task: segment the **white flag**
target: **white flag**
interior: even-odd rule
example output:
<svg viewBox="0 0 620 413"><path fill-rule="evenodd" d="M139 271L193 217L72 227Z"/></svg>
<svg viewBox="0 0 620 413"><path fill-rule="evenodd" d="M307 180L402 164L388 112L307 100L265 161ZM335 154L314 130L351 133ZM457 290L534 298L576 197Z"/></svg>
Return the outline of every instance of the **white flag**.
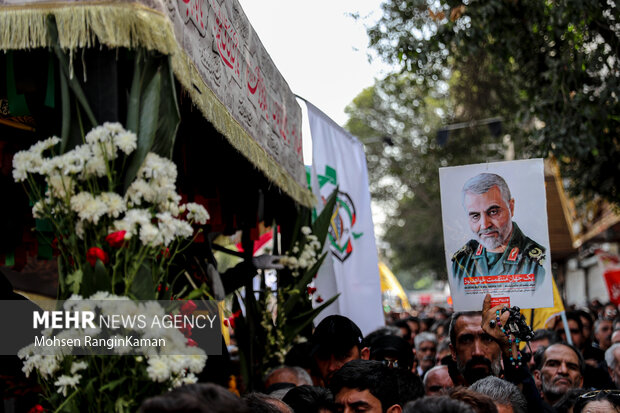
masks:
<svg viewBox="0 0 620 413"><path fill-rule="evenodd" d="M310 103L306 102L312 143L313 162L312 167L313 181L319 185L312 188L318 200L317 210L320 211L330 194L338 187L337 210L332 217L326 244L330 251L320 270L315 283L318 295L327 300L340 292L339 298L319 315L315 321L317 324L328 315L337 314L350 318L357 324L365 335L385 324L383 313L378 259L373 226L366 160L362 144L355 138Z"/></svg>

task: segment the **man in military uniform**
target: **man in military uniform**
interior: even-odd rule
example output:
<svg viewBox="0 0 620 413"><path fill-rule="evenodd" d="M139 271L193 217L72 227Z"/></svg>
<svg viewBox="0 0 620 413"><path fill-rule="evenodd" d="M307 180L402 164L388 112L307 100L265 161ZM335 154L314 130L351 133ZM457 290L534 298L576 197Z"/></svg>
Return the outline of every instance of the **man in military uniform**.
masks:
<svg viewBox="0 0 620 413"><path fill-rule="evenodd" d="M542 284L545 273L543 266L546 248L524 235L516 223L511 220L514 214L514 200L504 179L499 175L488 173L482 173L471 178L464 184L462 192L462 202L468 217L468 221L475 238L469 241L452 256L452 271L460 289L463 285L463 279L467 277L497 275L534 274L536 285Z"/></svg>

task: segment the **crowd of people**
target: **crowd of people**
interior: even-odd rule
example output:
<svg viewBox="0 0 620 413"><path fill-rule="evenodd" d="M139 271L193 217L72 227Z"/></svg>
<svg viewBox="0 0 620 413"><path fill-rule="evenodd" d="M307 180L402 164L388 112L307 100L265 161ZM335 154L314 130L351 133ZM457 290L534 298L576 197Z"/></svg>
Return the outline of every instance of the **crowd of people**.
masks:
<svg viewBox="0 0 620 413"><path fill-rule="evenodd" d="M185 386L145 401L141 408L141 413L164 412L282 412L290 413L367 412L397 413L484 412L620 412L620 354L620 319L616 305L594 305L587 309L571 309L552 323L551 328L536 330L527 344L513 328L510 312L500 306L492 307L488 295L481 311L452 313L446 309L436 307L430 311L392 314L386 326L364 336L356 324L347 317L336 315L328 316L317 325L310 340L295 346L287 355L285 364L271 370L264 377L262 391L236 396L224 387L211 383L199 383Z"/></svg>

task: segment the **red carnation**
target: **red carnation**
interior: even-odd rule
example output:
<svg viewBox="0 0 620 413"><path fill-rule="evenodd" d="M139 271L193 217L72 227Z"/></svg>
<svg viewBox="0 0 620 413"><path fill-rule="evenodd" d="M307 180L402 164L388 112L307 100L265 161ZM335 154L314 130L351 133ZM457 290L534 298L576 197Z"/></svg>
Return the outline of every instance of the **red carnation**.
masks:
<svg viewBox="0 0 620 413"><path fill-rule="evenodd" d="M123 246L125 238L126 232L125 230L120 230L122 231L118 231L108 234L105 239L111 247L115 248L119 248Z"/></svg>
<svg viewBox="0 0 620 413"><path fill-rule="evenodd" d="M86 258L88 262L89 262L92 267L94 267L98 259L101 260L104 265L108 263L109 259L107 253L100 248L98 247L92 247L87 251Z"/></svg>
<svg viewBox="0 0 620 413"><path fill-rule="evenodd" d="M180 310L181 313L185 315L193 313L197 308L197 306L193 300L187 300L183 305Z"/></svg>
<svg viewBox="0 0 620 413"><path fill-rule="evenodd" d="M187 345L190 347L197 347L198 345L198 343L194 340L190 338L188 338L187 341Z"/></svg>
<svg viewBox="0 0 620 413"><path fill-rule="evenodd" d="M39 404L36 405L30 409L28 413L41 413L45 412L45 409Z"/></svg>

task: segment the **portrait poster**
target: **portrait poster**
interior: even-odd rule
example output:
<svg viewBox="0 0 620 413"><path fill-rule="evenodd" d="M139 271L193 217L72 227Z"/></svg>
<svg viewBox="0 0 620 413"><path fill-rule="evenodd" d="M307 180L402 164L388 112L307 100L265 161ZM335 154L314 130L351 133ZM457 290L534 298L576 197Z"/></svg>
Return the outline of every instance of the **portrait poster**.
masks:
<svg viewBox="0 0 620 413"><path fill-rule="evenodd" d="M452 299L455 311L481 310L484 298L487 293L491 294L493 305L518 306L523 309L553 307L552 274L549 241L543 159L523 160L439 168L445 257Z"/></svg>

